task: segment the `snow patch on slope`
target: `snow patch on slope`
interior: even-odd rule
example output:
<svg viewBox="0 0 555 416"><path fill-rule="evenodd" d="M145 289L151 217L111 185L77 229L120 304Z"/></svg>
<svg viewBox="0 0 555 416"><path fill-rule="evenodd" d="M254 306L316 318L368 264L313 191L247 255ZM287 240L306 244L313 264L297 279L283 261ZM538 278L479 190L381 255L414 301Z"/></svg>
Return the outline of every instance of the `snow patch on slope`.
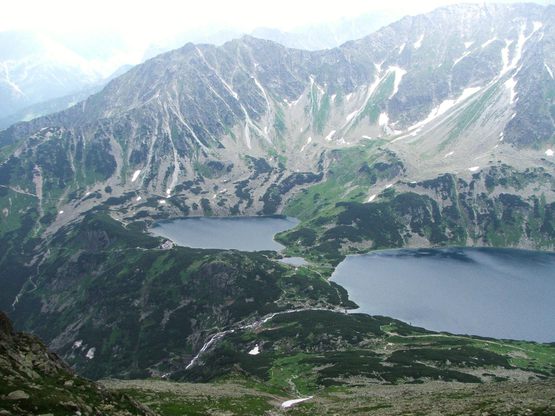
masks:
<svg viewBox="0 0 555 416"><path fill-rule="evenodd" d="M332 130L325 138L326 141L330 141L332 140L334 135L336 132L336 130Z"/></svg>
<svg viewBox="0 0 555 416"><path fill-rule="evenodd" d="M554 79L554 76L552 71L549 66L545 63L544 64L544 65L549 74L552 79Z"/></svg>
<svg viewBox="0 0 555 416"><path fill-rule="evenodd" d="M352 123L362 114L371 98L381 82L385 80L389 74L393 72L395 77L394 82L393 91L389 98L391 98L397 93L403 77L408 71L396 66L389 67L385 73L380 77L381 65L375 65L377 73L373 83L368 87L366 96L361 106L355 111L349 114L346 119L346 123L341 128L344 129L349 128Z"/></svg>
<svg viewBox="0 0 555 416"><path fill-rule="evenodd" d="M310 397L302 398L298 399L288 400L282 403L281 406L283 408L289 408L295 405L296 404L309 400L313 398L313 396L308 396Z"/></svg>
<svg viewBox="0 0 555 416"><path fill-rule="evenodd" d="M95 354L96 349L97 348L93 347L89 349L86 354L86 358L90 360L91 359L93 359Z"/></svg>
<svg viewBox="0 0 555 416"><path fill-rule="evenodd" d="M387 126L389 121L389 117L387 113L383 112L379 114L378 122L379 126Z"/></svg>
<svg viewBox="0 0 555 416"><path fill-rule="evenodd" d="M501 74L503 74L507 72L509 67L509 48L513 41L507 40L505 42L505 47L504 47L501 52L501 56L503 65L502 71L501 69Z"/></svg>
<svg viewBox="0 0 555 416"><path fill-rule="evenodd" d="M486 47L490 44L497 40L497 39L498 38L494 37L485 42L481 45L481 48L485 48Z"/></svg>
<svg viewBox="0 0 555 416"><path fill-rule="evenodd" d="M453 68L459 62L465 58L472 53L470 52L472 51L467 51L463 53L463 55L456 59L453 64Z"/></svg>
<svg viewBox="0 0 555 416"><path fill-rule="evenodd" d="M304 144L300 150L300 152L303 152L307 146L311 143L312 139L312 137L308 137L308 138L305 145Z"/></svg>
<svg viewBox="0 0 555 416"><path fill-rule="evenodd" d="M347 115L346 120L348 122L349 122L357 115L358 111L359 110L355 110L355 111Z"/></svg>
<svg viewBox="0 0 555 416"><path fill-rule="evenodd" d="M515 87L517 83L517 81L513 78L515 77L512 77L505 82L505 86L510 92L510 104L514 104L516 95Z"/></svg>
<svg viewBox="0 0 555 416"><path fill-rule="evenodd" d="M478 87L473 87L471 88L466 88L458 98L449 100L444 100L440 105L433 109L425 119L411 127L411 129L422 126L428 123L439 116L445 113L456 105L468 98L477 92L482 88Z"/></svg>
<svg viewBox="0 0 555 416"><path fill-rule="evenodd" d="M392 93L389 97L389 99L396 95L399 89L399 86L401 82L403 77L407 72L407 71L399 67L395 66L388 68L388 71L393 71L395 76L393 92Z"/></svg>
<svg viewBox="0 0 555 416"><path fill-rule="evenodd" d="M357 110L347 116L347 121L342 127L343 130L350 125L365 109L368 102L381 81L383 79L377 75L373 83L368 88L366 96L364 101L361 107Z"/></svg>
<svg viewBox="0 0 555 416"><path fill-rule="evenodd" d="M140 174L141 172L141 170L137 170L133 173L132 177L131 182L135 182Z"/></svg>
<svg viewBox="0 0 555 416"><path fill-rule="evenodd" d="M431 110L427 117L423 120L416 123L407 129L407 133L393 140L393 142L404 139L408 137L415 136L424 126L443 114L452 108L465 100L479 91L482 87L473 87L464 89L460 96L457 98L443 101L440 105Z"/></svg>
<svg viewBox="0 0 555 416"><path fill-rule="evenodd" d="M501 77L506 73L511 70L516 69L522 57L523 49L526 42L531 38L534 33L542 27L542 24L539 22L534 22L533 29L531 33L527 36L525 36L526 25L521 25L517 42L512 59L509 62L509 47L513 42L507 39L505 45L501 53L503 62L503 68L499 76Z"/></svg>
<svg viewBox="0 0 555 416"><path fill-rule="evenodd" d="M413 46L415 49L419 49L422 45L423 40L424 38L424 34L422 34L419 38L413 45Z"/></svg>

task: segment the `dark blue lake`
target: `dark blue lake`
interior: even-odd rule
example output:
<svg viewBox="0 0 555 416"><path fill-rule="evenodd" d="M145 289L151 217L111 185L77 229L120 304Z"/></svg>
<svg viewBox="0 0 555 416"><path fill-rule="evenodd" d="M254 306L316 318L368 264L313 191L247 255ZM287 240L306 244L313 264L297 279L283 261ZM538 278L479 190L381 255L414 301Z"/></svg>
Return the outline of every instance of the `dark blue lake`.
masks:
<svg viewBox="0 0 555 416"><path fill-rule="evenodd" d="M160 222L149 230L152 234L170 239L176 244L181 246L210 249L233 249L245 251L253 251L270 250L279 251L285 247L273 240L275 234L292 228L300 222L296 219L288 217L227 217L223 218L213 217L192 217Z"/></svg>
<svg viewBox="0 0 555 416"><path fill-rule="evenodd" d="M449 249L392 250L382 251L366 255L350 256L338 266L331 279L348 290L351 299L359 305L357 312L388 316L432 330L492 337L551 342L555 341L555 254L551 253L506 249Z"/></svg>

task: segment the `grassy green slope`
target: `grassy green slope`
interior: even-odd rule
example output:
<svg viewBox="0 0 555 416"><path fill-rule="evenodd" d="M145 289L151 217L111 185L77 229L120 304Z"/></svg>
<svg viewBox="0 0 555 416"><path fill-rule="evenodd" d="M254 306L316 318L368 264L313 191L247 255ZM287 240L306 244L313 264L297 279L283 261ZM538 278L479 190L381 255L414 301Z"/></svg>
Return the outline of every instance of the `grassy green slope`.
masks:
<svg viewBox="0 0 555 416"><path fill-rule="evenodd" d="M36 333L53 345L59 353L82 373L95 378L110 375L141 376L174 370L186 363L212 333L277 311L311 305L332 307L346 302L346 294L315 272L283 265L272 259L273 253L246 253L234 251L203 250L174 247L170 249L159 249L161 241L144 233L140 224L125 226L102 213L88 215L82 222L64 228L50 240L47 256L31 277L32 285L21 297L12 314L18 326ZM94 358L87 358L87 353L94 347ZM81 341L77 347L74 341Z"/></svg>
<svg viewBox="0 0 555 416"><path fill-rule="evenodd" d="M335 266L348 254L367 252L374 249L395 248L417 245L430 246L468 245L549 249L555 247L555 203L547 203L544 195L536 193L537 185L554 186L555 177L541 168L518 171L502 164L476 174L468 181L451 174L415 183L403 179L404 166L393 154L379 148L379 143L370 142L364 146L333 152L327 178L320 183L302 191L288 203L284 213L300 218L302 222L294 229L277 235L277 240L286 245L289 254L300 255L324 265ZM374 201L366 203L371 189L379 189ZM390 180L396 184L385 190L383 184Z"/></svg>

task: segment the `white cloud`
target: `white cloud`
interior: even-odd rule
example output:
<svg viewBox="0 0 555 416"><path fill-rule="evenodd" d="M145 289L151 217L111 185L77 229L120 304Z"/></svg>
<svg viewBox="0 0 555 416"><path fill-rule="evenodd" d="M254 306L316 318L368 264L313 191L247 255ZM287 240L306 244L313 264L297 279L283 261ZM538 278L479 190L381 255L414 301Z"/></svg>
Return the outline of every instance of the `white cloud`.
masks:
<svg viewBox="0 0 555 416"><path fill-rule="evenodd" d="M418 2L403 0L392 0L388 2L363 0L344 0L340 2L324 2L320 0L283 0L270 2L257 0L204 0L196 2L179 0L159 0L153 1L135 0L4 0L0 16L0 31L13 30L30 30L52 36L93 62L107 74L125 63L139 63L149 45L172 45L176 47L189 40L195 41L195 34L205 33L215 33L220 30L248 33L258 27L272 27L287 31L299 27L351 17L373 12L381 12L391 18L427 12L438 6L455 3L460 0L422 0ZM106 54L101 57L94 54Z"/></svg>

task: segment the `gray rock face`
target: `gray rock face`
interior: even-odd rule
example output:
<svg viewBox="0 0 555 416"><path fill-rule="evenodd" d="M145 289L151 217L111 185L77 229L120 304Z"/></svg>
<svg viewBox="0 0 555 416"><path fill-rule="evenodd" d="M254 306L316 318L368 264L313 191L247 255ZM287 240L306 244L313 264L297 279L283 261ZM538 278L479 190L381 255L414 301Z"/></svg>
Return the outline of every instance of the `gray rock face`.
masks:
<svg viewBox="0 0 555 416"><path fill-rule="evenodd" d="M369 36L334 49L314 52L291 49L249 36L218 46L189 44L146 61L109 83L101 92L64 112L16 125L0 134L0 143L3 149L0 184L36 195L39 185L43 204L38 211L64 211L65 216L57 218L60 224L113 197L138 212L160 205L156 200L175 195L180 200L170 210L184 214L254 214L268 211L265 206L272 193L271 185L296 192L303 184L290 187L281 183L297 172L323 173L328 150L352 146L372 138L381 138L409 164L422 166L406 175L433 176L468 164L469 158L479 157L487 147L501 148L494 157L504 162L515 156L514 149L545 151L554 141L555 53L553 49L555 6L517 5L465 5L445 7L425 15L405 18ZM436 169L446 154L456 149L452 164ZM287 192L271 211L279 211L288 199ZM263 170L251 160L264 160L268 167ZM527 161L525 167L536 165L538 159Z"/></svg>
<svg viewBox="0 0 555 416"><path fill-rule="evenodd" d="M30 396L24 391L20 390L16 390L10 393L6 396L7 400L24 400L29 399Z"/></svg>

